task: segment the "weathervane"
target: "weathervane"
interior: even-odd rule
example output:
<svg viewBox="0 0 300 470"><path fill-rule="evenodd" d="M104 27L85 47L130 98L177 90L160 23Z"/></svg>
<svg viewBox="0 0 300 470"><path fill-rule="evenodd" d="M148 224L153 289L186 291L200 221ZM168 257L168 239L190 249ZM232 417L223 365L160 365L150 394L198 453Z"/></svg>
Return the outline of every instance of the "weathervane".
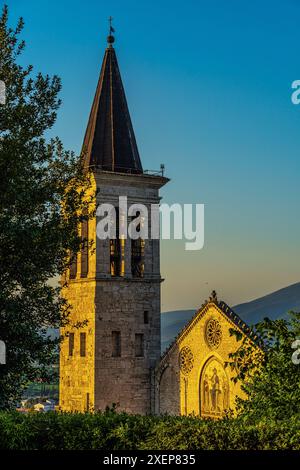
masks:
<svg viewBox="0 0 300 470"><path fill-rule="evenodd" d="M107 39L107 41L110 46L111 47L115 40L114 35L113 37L113 32L114 34L115 30L112 25L113 18L110 15L108 22L109 20L109 35Z"/></svg>

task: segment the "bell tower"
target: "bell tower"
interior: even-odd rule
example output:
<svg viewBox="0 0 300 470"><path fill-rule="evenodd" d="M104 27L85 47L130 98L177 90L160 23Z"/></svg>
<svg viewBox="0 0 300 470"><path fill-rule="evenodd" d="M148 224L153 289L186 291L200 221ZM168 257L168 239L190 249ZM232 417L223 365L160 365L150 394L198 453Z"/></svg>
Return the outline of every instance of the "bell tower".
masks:
<svg viewBox="0 0 300 470"><path fill-rule="evenodd" d="M100 219L97 215L92 219L81 224L81 235L87 242L74 260L64 294L72 306L71 324L61 330L66 337L62 344L60 356L60 406L62 410L77 411L103 409L116 403L118 410L132 413L145 414L154 411L153 383L152 372L160 356L161 339L160 324L160 294L161 288L159 239L141 239L133 240L129 238L101 239L96 236L96 228ZM153 174L143 171L114 47L113 28L110 33L83 144L84 165L91 170L97 197L96 205L111 204L119 214L119 196L126 197L128 206L141 203L150 211L151 206L160 202L159 191L169 180L159 173ZM126 215L124 223L128 225L133 218ZM147 232L151 233L151 220L149 216ZM77 321L82 323L81 328L74 328ZM88 244L93 239L93 250Z"/></svg>

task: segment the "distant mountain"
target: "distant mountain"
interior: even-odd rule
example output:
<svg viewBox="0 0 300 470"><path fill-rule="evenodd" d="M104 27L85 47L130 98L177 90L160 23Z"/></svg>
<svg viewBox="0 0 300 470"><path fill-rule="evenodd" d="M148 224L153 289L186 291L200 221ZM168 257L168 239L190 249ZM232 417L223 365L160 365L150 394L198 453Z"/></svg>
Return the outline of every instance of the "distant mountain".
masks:
<svg viewBox="0 0 300 470"><path fill-rule="evenodd" d="M289 310L293 310L300 311L300 282L299 282L252 301L234 306L232 309L236 313L249 325L254 324L262 320L266 317L273 319L281 318L286 316ZM162 340L161 348L163 352L195 313L195 310L185 310L183 311L174 311L161 313Z"/></svg>
<svg viewBox="0 0 300 470"><path fill-rule="evenodd" d="M47 333L52 340L55 339L59 338L59 329L53 328L48 328L47 331Z"/></svg>
<svg viewBox="0 0 300 470"><path fill-rule="evenodd" d="M233 309L247 324L254 324L266 317L273 319L281 318L286 316L289 310L293 310L300 311L300 282L299 282L252 301L235 306Z"/></svg>
<svg viewBox="0 0 300 470"><path fill-rule="evenodd" d="M164 352L169 345L181 330L185 326L195 313L195 310L186 310L184 311L171 311L165 312L161 314L161 351Z"/></svg>

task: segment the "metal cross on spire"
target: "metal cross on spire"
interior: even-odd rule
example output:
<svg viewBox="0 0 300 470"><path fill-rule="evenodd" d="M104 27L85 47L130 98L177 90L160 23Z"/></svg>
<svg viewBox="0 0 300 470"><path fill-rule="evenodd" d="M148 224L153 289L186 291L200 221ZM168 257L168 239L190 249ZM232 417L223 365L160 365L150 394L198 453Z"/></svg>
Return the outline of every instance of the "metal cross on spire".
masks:
<svg viewBox="0 0 300 470"><path fill-rule="evenodd" d="M109 28L110 33L114 32L114 30L112 26L112 23L113 19L110 15L109 19L109 23L110 29Z"/></svg>
<svg viewBox="0 0 300 470"><path fill-rule="evenodd" d="M113 35L113 34L115 31L112 25L113 18L110 15L108 22L109 20L109 35L107 39L109 45L112 46L113 42L114 44L115 39Z"/></svg>

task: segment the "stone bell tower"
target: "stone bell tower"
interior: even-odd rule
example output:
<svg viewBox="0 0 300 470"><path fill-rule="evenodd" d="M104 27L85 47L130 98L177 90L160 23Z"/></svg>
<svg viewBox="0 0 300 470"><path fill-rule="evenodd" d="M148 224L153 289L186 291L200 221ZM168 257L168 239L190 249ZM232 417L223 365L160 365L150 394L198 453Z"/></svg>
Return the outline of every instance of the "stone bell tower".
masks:
<svg viewBox="0 0 300 470"><path fill-rule="evenodd" d="M154 408L152 371L160 356L161 333L160 328L160 294L161 288L159 240L99 239L96 235L97 217L81 225L81 235L85 240L94 241L93 250L87 242L75 259L69 273L68 284L63 293L72 306L71 324L61 331L67 337L61 346L60 363L60 406L61 410L80 411L105 408L115 403L119 410L141 414L150 413ZM108 203L113 205L118 213L119 196L127 196L128 206L138 203L150 208L151 204L160 204L159 189L169 181L161 173L152 174L143 171L129 112L114 47L114 37L110 34L83 144L85 164L93 173L94 188L97 192L97 204ZM73 326L76 322L87 322L78 329ZM129 216L125 222L131 222ZM149 234L151 221L149 217Z"/></svg>

